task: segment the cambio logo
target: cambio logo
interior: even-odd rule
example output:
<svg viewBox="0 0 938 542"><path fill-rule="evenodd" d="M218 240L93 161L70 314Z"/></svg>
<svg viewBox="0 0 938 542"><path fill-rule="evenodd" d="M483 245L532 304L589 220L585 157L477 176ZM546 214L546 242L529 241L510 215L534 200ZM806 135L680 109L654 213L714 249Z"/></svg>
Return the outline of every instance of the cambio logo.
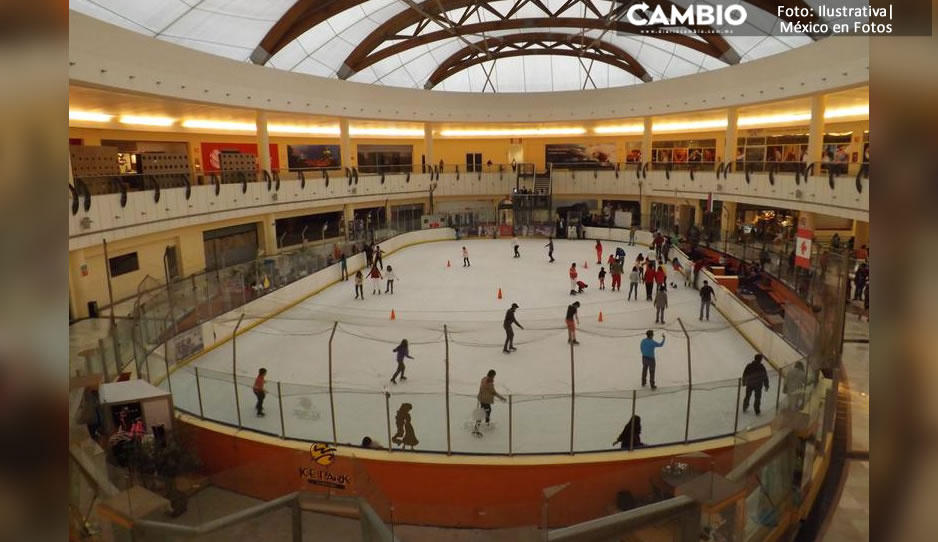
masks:
<svg viewBox="0 0 938 542"><path fill-rule="evenodd" d="M628 22L637 26L655 25L670 26L703 25L722 25L726 24L736 26L743 24L747 17L746 9L738 4L731 4L727 6L704 4L692 4L684 8L671 4L669 13L661 5L657 5L649 12L649 5L643 2L632 6L627 10L626 15Z"/></svg>

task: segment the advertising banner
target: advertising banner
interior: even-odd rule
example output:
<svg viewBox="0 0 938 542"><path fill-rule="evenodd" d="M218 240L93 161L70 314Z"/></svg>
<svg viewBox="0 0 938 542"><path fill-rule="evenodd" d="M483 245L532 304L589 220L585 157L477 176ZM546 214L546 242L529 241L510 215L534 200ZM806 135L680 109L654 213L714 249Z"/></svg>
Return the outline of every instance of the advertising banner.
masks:
<svg viewBox="0 0 938 542"><path fill-rule="evenodd" d="M602 143L572 144L546 144L545 149L545 161L559 168L596 167L613 167L616 160L616 143Z"/></svg>
<svg viewBox="0 0 938 542"><path fill-rule="evenodd" d="M303 169L320 168L331 168L338 169L341 165L341 154L339 145L287 145L288 168L292 171Z"/></svg>
<svg viewBox="0 0 938 542"><path fill-rule="evenodd" d="M205 172L220 171L220 161L219 157L222 152L234 152L257 155L258 154L257 145L253 143L224 143L206 142L201 144L202 166ZM277 144L270 144L271 168L275 170L280 168L279 158Z"/></svg>

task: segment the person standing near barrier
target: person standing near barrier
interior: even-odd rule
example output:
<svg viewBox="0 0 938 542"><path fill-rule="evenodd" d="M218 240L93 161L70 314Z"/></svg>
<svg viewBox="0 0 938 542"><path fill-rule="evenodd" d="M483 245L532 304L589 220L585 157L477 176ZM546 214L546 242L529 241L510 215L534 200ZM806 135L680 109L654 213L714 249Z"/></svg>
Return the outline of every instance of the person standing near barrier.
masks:
<svg viewBox="0 0 938 542"><path fill-rule="evenodd" d="M635 246L636 229L633 225L629 231L629 246Z"/></svg>
<svg viewBox="0 0 938 542"><path fill-rule="evenodd" d="M631 448L643 446L640 436L641 434L641 416L633 415L617 438L617 440L611 445L615 446L619 444L621 449L630 449L630 440L631 442Z"/></svg>
<svg viewBox="0 0 938 542"><path fill-rule="evenodd" d="M344 281L348 280L349 276L348 272L347 259L345 254L343 250L340 255L340 270L343 282Z"/></svg>
<svg viewBox="0 0 938 542"><path fill-rule="evenodd" d="M753 394L755 395L754 403L753 405L756 416L761 414L761 399L763 387L765 391L769 391L769 381L767 372L765 368L762 364L763 356L760 354L756 354L751 362L747 364L744 369L742 379L746 389L745 395L742 408L743 412L747 411L750 403L750 399Z"/></svg>
<svg viewBox="0 0 938 542"><path fill-rule="evenodd" d="M549 242L544 246L549 249L548 250L549 263L553 263L555 260L553 256L554 247L553 238L551 235L549 238Z"/></svg>
<svg viewBox="0 0 938 542"><path fill-rule="evenodd" d="M602 262L602 255L603 249L601 241L598 238L596 241L595 248L597 256L596 264L601 266Z"/></svg>
<svg viewBox="0 0 938 542"><path fill-rule="evenodd" d="M649 329L646 333L646 338L641 341L640 345L640 349L642 357L642 372L641 383L642 387L646 387L646 378L650 376L650 382L652 390L656 389L655 378L656 363L655 350L663 346L666 338L663 332L661 342L656 342L653 338L653 331Z"/></svg>
<svg viewBox="0 0 938 542"><path fill-rule="evenodd" d="M516 349L513 345L514 334L512 325L517 325L520 329L524 329L522 325L516 320L515 312L519 307L516 303L512 303L511 307L507 311L503 323L503 327L506 333L506 337L503 349L503 353L509 353L516 350Z"/></svg>
<svg viewBox="0 0 938 542"><path fill-rule="evenodd" d="M783 390L787 396L788 410L800 410L803 403L806 379L806 372L802 361L797 361L785 376Z"/></svg>
<svg viewBox="0 0 938 542"><path fill-rule="evenodd" d="M709 321L710 310L711 304L713 304L715 300L715 290L710 286L708 281L704 280L703 285L700 290L699 293L701 301L699 319L699 320L703 320L706 316L706 320Z"/></svg>
<svg viewBox="0 0 938 542"><path fill-rule="evenodd" d="M256 377L252 388L257 400L255 408L257 416L261 417L265 416L263 405L266 396L265 381L267 372L267 368L260 368Z"/></svg>
<svg viewBox="0 0 938 542"><path fill-rule="evenodd" d="M701 271L705 265L705 259L701 258L694 262L693 271L693 286L696 290L697 286L699 277Z"/></svg>

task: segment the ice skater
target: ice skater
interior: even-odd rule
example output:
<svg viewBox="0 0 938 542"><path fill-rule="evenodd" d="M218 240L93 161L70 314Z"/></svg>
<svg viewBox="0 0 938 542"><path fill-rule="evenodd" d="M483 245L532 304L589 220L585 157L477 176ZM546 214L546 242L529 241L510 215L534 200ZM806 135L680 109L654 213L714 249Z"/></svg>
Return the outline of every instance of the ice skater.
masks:
<svg viewBox="0 0 938 542"><path fill-rule="evenodd" d="M745 366L742 377L743 383L746 387L746 391L742 407L743 413L748 410L751 396L755 394L754 405L754 410L756 415L761 415L761 399L763 387L765 391L769 391L769 381L767 372L765 368L762 364L763 356L760 354L756 354L753 360Z"/></svg>
<svg viewBox="0 0 938 542"><path fill-rule="evenodd" d="M340 255L340 269L343 282L344 281L348 281L349 277L347 262L347 258L343 250Z"/></svg>
<svg viewBox="0 0 938 542"><path fill-rule="evenodd" d="M412 423L411 412L413 408L412 403L403 403L397 412L395 417L396 431L391 440L394 444L398 444L403 448L406 446L410 446L412 450L419 442L416 436Z"/></svg>
<svg viewBox="0 0 938 542"><path fill-rule="evenodd" d="M409 348L407 339L403 339L401 343L391 351L396 353L397 368L390 380L391 383L396 384L396 380L399 375L401 380L408 380L404 374L405 371L404 358L412 359L416 359L409 355Z"/></svg>
<svg viewBox="0 0 938 542"><path fill-rule="evenodd" d="M617 247L615 253L616 260L619 261L620 264L624 266L625 259L626 255L626 252L621 247Z"/></svg>
<svg viewBox="0 0 938 542"><path fill-rule="evenodd" d="M655 276L655 282L658 288L665 287L667 286L667 273L664 266L662 261L659 261L656 267Z"/></svg>
<svg viewBox="0 0 938 542"><path fill-rule="evenodd" d="M599 285L599 289L601 290L605 290L605 278L607 273L606 272L605 268L601 266L598 275Z"/></svg>
<svg viewBox="0 0 938 542"><path fill-rule="evenodd" d="M661 342L656 342L653 338L653 331L649 329L646 333L646 338L641 341L640 348L642 359L642 368L641 383L642 387L646 387L646 377L650 376L650 382L652 390L656 389L655 378L656 363L655 350L663 346L666 338L663 332Z"/></svg>
<svg viewBox="0 0 938 542"><path fill-rule="evenodd" d="M577 287L577 293L580 294L584 293L584 291L588 288L588 284L580 280L576 281Z"/></svg>
<svg viewBox="0 0 938 542"><path fill-rule="evenodd" d="M685 287L689 285L689 273L685 273L683 266L676 256L672 261L672 268L676 275L681 275L684 279L684 285ZM676 283L672 278L671 286L672 290L678 288Z"/></svg>
<svg viewBox="0 0 938 542"><path fill-rule="evenodd" d="M490 424L492 405L496 398L503 402L507 400L495 390L494 380L496 375L496 370L489 370L486 376L481 380L479 391L477 397L481 408L485 413L484 421L486 425ZM477 418L473 432L477 436L481 436L480 427L482 420Z"/></svg>
<svg viewBox="0 0 938 542"><path fill-rule="evenodd" d="M394 294L394 282L397 277L390 264L387 268L385 278L386 282L385 293L388 294Z"/></svg>
<svg viewBox="0 0 938 542"><path fill-rule="evenodd" d="M576 339L576 327L579 323L578 314L578 309L580 305L579 301L575 301L574 303L568 306L565 319L565 323L568 331L568 343L576 345L580 343Z"/></svg>
<svg viewBox="0 0 938 542"><path fill-rule="evenodd" d="M703 320L706 316L706 320L709 321L711 303L712 305L715 301L715 290L710 286L708 281L704 280L702 286L699 291L701 301L700 308L699 320Z"/></svg>
<svg viewBox="0 0 938 542"><path fill-rule="evenodd" d="M576 268L576 262L572 263L568 273L570 280L570 295L576 295L577 291L577 280L578 274Z"/></svg>
<svg viewBox="0 0 938 542"><path fill-rule="evenodd" d="M514 253L514 258L520 258L520 244L518 239L515 235L512 240L513 249Z"/></svg>
<svg viewBox="0 0 938 542"><path fill-rule="evenodd" d="M553 256L554 247L553 238L551 235L549 238L549 242L544 246L549 249L548 250L549 263L554 263L555 260Z"/></svg>
<svg viewBox="0 0 938 542"><path fill-rule="evenodd" d="M464 267L470 267L471 265L469 258L469 253L467 247L463 246L462 248L463 266Z"/></svg>
<svg viewBox="0 0 938 542"><path fill-rule="evenodd" d="M363 288L363 275L360 269L356 273L354 277L355 295L355 299L364 299Z"/></svg>
<svg viewBox="0 0 938 542"><path fill-rule="evenodd" d="M623 266L616 259L610 266L610 272L612 277L611 290L614 291L621 291L621 282L623 271Z"/></svg>
<svg viewBox="0 0 938 542"><path fill-rule="evenodd" d="M382 256L383 258L383 251L380 246L375 246L374 253L375 263L382 271L384 268L383 261Z"/></svg>
<svg viewBox="0 0 938 542"><path fill-rule="evenodd" d="M622 431L612 445L614 446L619 445L621 449L632 449L638 447L643 446L640 437L642 429L640 416L633 415L625 426Z"/></svg>
<svg viewBox="0 0 938 542"><path fill-rule="evenodd" d="M654 301L654 305L656 310L656 323L665 324L664 317L665 310L668 306L668 298L666 288L666 286L660 286L657 293Z"/></svg>
<svg viewBox="0 0 938 542"><path fill-rule="evenodd" d="M376 295L381 295L381 283L382 275L376 264L371 266L371 270L368 275L372 282L373 286L373 295L378 294Z"/></svg>
<svg viewBox="0 0 938 542"><path fill-rule="evenodd" d="M655 277L656 276L654 262L649 259L646 263L647 267L645 270L643 277L646 291L646 301L653 301L652 296L654 287Z"/></svg>
<svg viewBox="0 0 938 542"><path fill-rule="evenodd" d="M602 263L602 257L603 247L601 242L598 238L596 241L595 248L597 256L596 264L598 265Z"/></svg>
<svg viewBox="0 0 938 542"><path fill-rule="evenodd" d="M640 278L640 273L638 267L633 266L629 276L629 281L630 281L627 301L632 300L633 292L636 300L637 300L638 296L638 285Z"/></svg>
<svg viewBox="0 0 938 542"><path fill-rule="evenodd" d="M638 268L640 281L644 281L645 260L643 254L639 253L636 258L635 262L635 266Z"/></svg>
<svg viewBox="0 0 938 542"><path fill-rule="evenodd" d="M265 368L260 368L254 382L252 389L257 399L255 407L256 413L257 416L261 417L265 416L263 405L266 395L265 384L267 369Z"/></svg>
<svg viewBox="0 0 938 542"><path fill-rule="evenodd" d="M506 335L505 342L503 348L503 353L509 353L517 349L513 346L514 333L512 325L517 325L520 329L524 329L522 325L516 320L515 313L519 307L516 303L512 303L511 307L506 312L503 325Z"/></svg>

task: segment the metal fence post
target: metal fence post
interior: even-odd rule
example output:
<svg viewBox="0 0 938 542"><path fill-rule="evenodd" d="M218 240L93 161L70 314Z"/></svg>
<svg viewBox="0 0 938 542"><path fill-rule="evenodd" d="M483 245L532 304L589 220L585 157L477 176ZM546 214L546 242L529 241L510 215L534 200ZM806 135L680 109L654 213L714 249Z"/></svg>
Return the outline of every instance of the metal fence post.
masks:
<svg viewBox="0 0 938 542"><path fill-rule="evenodd" d="M691 344L690 338L682 321L679 317L678 322L686 338L687 346L688 385L688 393L685 426L685 430L684 443L687 444L689 437L689 421L691 409L692 381L692 377Z"/></svg>
<svg viewBox="0 0 938 542"><path fill-rule="evenodd" d="M452 452L451 447L451 432L450 409L450 372L449 353L448 328L446 324L444 324L445 354L445 396L446 418L447 453L450 456Z"/></svg>
<svg viewBox="0 0 938 542"><path fill-rule="evenodd" d="M778 375L777 389L776 406L776 416L779 409L780 403L780 399L781 391L783 384L783 374L780 368L777 369Z"/></svg>
<svg viewBox="0 0 938 542"><path fill-rule="evenodd" d="M570 357L571 379L571 411L570 434L570 453L572 456L574 452L575 408L575 378L574 345L571 341L570 346Z"/></svg>
<svg viewBox="0 0 938 542"><path fill-rule="evenodd" d="M281 437L285 439L285 428L283 407L281 382L277 380L277 389L279 409L280 414L281 432Z"/></svg>
<svg viewBox="0 0 938 542"><path fill-rule="evenodd" d="M333 382L333 365L332 344L338 322L336 321L333 326L328 345L328 360L329 382L329 389L330 411L333 436L333 444L337 446L337 433L335 413L334 403Z"/></svg>
<svg viewBox="0 0 938 542"><path fill-rule="evenodd" d="M386 407L386 416L387 428L388 448L389 452L393 450L393 444L391 440L390 408L389 404L390 396L390 392L385 391Z"/></svg>
<svg viewBox="0 0 938 542"><path fill-rule="evenodd" d="M106 382L111 380L107 365L107 362L103 339L98 339L98 351L100 356L102 368L105 378Z"/></svg>
<svg viewBox="0 0 938 542"><path fill-rule="evenodd" d="M742 383L742 378L739 378L738 380L736 402L736 408L734 416L734 429L733 434L736 435L738 431L739 414L740 408L740 403Z"/></svg>
<svg viewBox="0 0 938 542"><path fill-rule="evenodd" d="M631 432L629 444L629 449L631 452L634 448L634 440L635 422L634 424L635 417L637 397L637 390L632 389L632 405L630 421Z"/></svg>
<svg viewBox="0 0 938 542"><path fill-rule="evenodd" d="M235 398L238 427L242 428L242 423L238 390L237 377L237 338L238 330L244 317L244 313L242 313L239 318L232 334L232 369L233 383Z"/></svg>
<svg viewBox="0 0 938 542"><path fill-rule="evenodd" d="M202 399L199 377L199 369L197 365L194 369L196 382L197 394L199 409L199 414L200 418L204 419L204 413Z"/></svg>
<svg viewBox="0 0 938 542"><path fill-rule="evenodd" d="M508 411L509 415L508 436L508 455L511 456L513 455L513 414L512 406L513 402L513 395L509 393L508 400Z"/></svg>
<svg viewBox="0 0 938 542"><path fill-rule="evenodd" d="M164 364L166 372L166 378L168 391L172 396L172 387L170 375L169 360L168 341L164 341ZM149 374L149 368L148 371Z"/></svg>

